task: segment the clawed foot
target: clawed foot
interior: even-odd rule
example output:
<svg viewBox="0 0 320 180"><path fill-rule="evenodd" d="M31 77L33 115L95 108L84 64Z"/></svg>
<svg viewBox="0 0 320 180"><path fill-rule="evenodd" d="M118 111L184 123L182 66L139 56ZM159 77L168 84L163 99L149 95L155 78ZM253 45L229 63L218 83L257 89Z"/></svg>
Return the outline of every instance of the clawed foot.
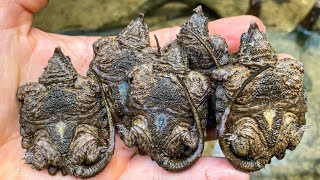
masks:
<svg viewBox="0 0 320 180"><path fill-rule="evenodd" d="M77 165L69 165L67 168L67 172L71 175L78 178L81 178L81 176L83 173L83 168L81 166Z"/></svg>
<svg viewBox="0 0 320 180"><path fill-rule="evenodd" d="M121 138L128 147L133 147L135 144L134 140L133 142L132 139L137 139L135 138L130 138L135 135L131 135L133 134L131 133L130 132L125 125L121 124L117 124L116 127L117 128Z"/></svg>

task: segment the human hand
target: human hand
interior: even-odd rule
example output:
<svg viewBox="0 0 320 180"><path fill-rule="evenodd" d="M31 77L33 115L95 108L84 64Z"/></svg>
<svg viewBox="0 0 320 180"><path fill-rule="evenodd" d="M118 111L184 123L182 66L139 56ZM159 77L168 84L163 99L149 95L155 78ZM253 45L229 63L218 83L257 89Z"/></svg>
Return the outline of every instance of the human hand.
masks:
<svg viewBox="0 0 320 180"><path fill-rule="evenodd" d="M55 46L60 46L63 52L70 57L75 68L80 74L85 75L89 64L93 56L92 43L100 37L74 36L69 36L47 33L32 27L32 14L38 11L45 6L49 2L46 0L0 0L0 80L1 84L0 91L0 160L1 164L0 173L0 178L15 179L36 179L61 178L60 172L55 176L50 176L45 170L39 171L32 169L30 165L25 164L24 158L24 151L20 146L21 139L19 132L19 104L17 100L16 94L18 87L29 82L37 82L54 50ZM144 179L188 179L249 179L249 174L234 169L230 163L224 158L208 157L203 157L194 165L189 169L178 173L171 173L164 170L147 156L141 156L136 153L137 148L127 148L117 134L115 152L111 161L105 169L93 178L100 179L118 179L137 178L141 177ZM210 34L220 34L226 39L231 53L236 51L239 47L240 35L247 30L251 20L256 20L263 31L266 30L260 20L251 16L240 16L238 17L228 18L215 21L209 23ZM179 28L175 27L158 30L150 33L152 38L155 33L162 45L176 38ZM70 176L65 176L64 179L74 179ZM151 40L151 45L155 45L154 40ZM212 129L209 134L214 134Z"/></svg>

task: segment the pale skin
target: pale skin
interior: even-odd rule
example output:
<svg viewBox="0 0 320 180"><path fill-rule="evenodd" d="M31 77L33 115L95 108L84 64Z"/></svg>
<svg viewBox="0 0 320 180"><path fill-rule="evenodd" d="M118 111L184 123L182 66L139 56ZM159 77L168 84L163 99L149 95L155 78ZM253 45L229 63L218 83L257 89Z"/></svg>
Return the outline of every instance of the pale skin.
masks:
<svg viewBox="0 0 320 180"><path fill-rule="evenodd" d="M39 171L32 169L30 165L24 163L24 150L20 146L21 139L19 132L19 104L17 100L16 94L18 87L29 82L36 82L43 71L56 46L60 46L63 52L70 57L75 68L80 74L85 75L89 63L93 58L92 43L100 37L76 36L69 36L47 33L32 26L32 21L33 13L37 12L48 4L48 0L0 0L0 115L0 179L7 179L75 179L70 176L61 177L61 172L54 176L50 176L45 170ZM92 179L129 179L127 178L159 179L249 179L249 174L236 170L232 166L225 158L209 157L203 157L194 165L190 169L177 173L171 173L166 171L161 168L147 156L141 156L136 154L137 148L127 148L117 134L115 152L109 165L99 174ZM252 16L239 16L237 17L227 18L215 21L209 23L210 34L220 34L226 39L231 53L236 52L239 46L239 39L242 33L246 31L251 20L256 20L261 30L265 31L265 27L260 20ZM162 29L151 32L151 37L156 34L162 46L171 40L175 39L179 29L178 27ZM209 130L210 139L214 138L215 130ZM290 55L280 54L281 57L291 57ZM150 44L155 45L154 39L152 39Z"/></svg>

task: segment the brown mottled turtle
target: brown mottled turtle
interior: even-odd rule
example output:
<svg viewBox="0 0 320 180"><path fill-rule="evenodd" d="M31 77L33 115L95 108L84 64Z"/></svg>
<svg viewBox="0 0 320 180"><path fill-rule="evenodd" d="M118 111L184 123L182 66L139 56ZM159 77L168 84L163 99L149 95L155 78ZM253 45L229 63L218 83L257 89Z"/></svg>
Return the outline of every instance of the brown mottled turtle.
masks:
<svg viewBox="0 0 320 180"><path fill-rule="evenodd" d="M227 65L220 69L214 70L212 78L223 83L217 86L216 93L216 114L218 125L219 142L223 152L230 162L238 169L249 171L255 171L260 169L271 162L271 157L276 156L279 160L284 157L286 149L294 150L299 143L306 128L305 115L307 109L303 86L303 65L299 61L290 58L280 59L276 56L274 50L266 39L266 35L260 31L256 23L252 22L247 33L244 33L241 37L241 45L236 58Z"/></svg>
<svg viewBox="0 0 320 180"><path fill-rule="evenodd" d="M37 83L30 83L20 87L17 94L18 98L21 103L20 116L20 133L22 137L22 147L26 149L25 160L27 164L32 164L32 167L38 170L48 169L49 174L55 175L60 169L63 175L69 174L81 178L85 178L94 176L104 169L110 160L114 149L114 127L109 110L105 106L102 90L92 73L87 77L80 76L73 67L69 58L64 55L59 48L57 48L49 61L47 67Z"/></svg>
<svg viewBox="0 0 320 180"><path fill-rule="evenodd" d="M129 73L129 80L130 92L128 97L129 101L128 109L130 109L130 114L124 117L122 122L117 125L120 134L126 145L130 147L137 146L142 154L146 153L163 168L169 171L177 171L185 169L189 167L197 161L200 157L203 150L206 136L205 131L207 116L208 100L208 96L211 91L210 82L206 77L197 72L188 70L183 63L179 65L177 58L181 58L179 51L179 47L173 42L162 49L161 54L162 63L149 63L134 67ZM174 60L175 65L170 65L171 60Z"/></svg>
<svg viewBox="0 0 320 180"><path fill-rule="evenodd" d="M89 68L96 73L104 85L110 87L110 93L106 95L109 96L113 105L113 114L117 120L117 125L121 137L124 141L126 145L130 147L137 146L141 154L147 153L163 168L170 171L175 171L182 170L192 165L200 157L203 150L206 135L204 130L206 125L208 104L208 95L211 91L209 80L204 76L199 73L190 70L187 65L187 60L182 57L181 48L176 41L171 42L161 49L160 47L154 48L150 46L148 30L148 26L143 21L143 16L141 15L136 20L131 22L115 39L107 38L103 38L94 43L95 56Z"/></svg>
<svg viewBox="0 0 320 180"><path fill-rule="evenodd" d="M216 125L215 110L215 99L214 90L219 82L211 77L212 71L228 63L230 58L229 56L227 43L224 38L218 35L209 35L208 24L208 18L204 16L204 14L201 6L197 6L193 11L195 12L193 14L185 24L181 26L181 30L177 35L177 43L181 49L181 55L187 60L187 64L190 69L201 73L209 78L211 82L212 90L209 96L208 118L208 122L207 127L211 128Z"/></svg>

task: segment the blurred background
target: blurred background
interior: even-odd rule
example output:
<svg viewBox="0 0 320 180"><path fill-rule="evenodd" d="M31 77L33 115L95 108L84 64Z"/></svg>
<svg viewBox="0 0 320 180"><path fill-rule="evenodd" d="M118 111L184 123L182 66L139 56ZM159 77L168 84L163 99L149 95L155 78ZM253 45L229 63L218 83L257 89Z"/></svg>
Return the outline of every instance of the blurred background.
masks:
<svg viewBox="0 0 320 180"><path fill-rule="evenodd" d="M277 53L288 53L293 55L297 59L303 62L305 69L305 88L308 99L308 103L307 123L309 126L303 138L301 143L294 152L288 150L284 159L280 161L274 158L271 165L267 165L264 169L251 174L251 179L302 179L307 180L316 179L320 179L320 131L320 47L320 20L318 17L320 13L320 0L209 0L176 0L172 1L166 0L97 0L93 1L83 0L55 0L49 2L48 6L35 15L34 22L34 26L48 32L60 33L71 35L116 35L133 19L141 12L145 14L145 20L150 26L151 30L173 26L182 25L192 13L192 9L198 5L202 5L206 15L210 21L221 18L246 14L254 15L260 18L264 22L267 27L267 36L272 46L276 49ZM223 156L218 144L215 140L206 143L204 156Z"/></svg>

